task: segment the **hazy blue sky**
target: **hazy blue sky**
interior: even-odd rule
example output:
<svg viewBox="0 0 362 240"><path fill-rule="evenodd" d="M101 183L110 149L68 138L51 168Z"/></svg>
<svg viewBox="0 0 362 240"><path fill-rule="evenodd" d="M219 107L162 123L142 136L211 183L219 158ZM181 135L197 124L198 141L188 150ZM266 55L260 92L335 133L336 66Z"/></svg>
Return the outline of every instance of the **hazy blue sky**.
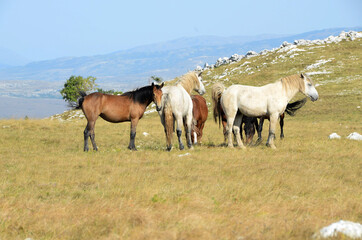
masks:
<svg viewBox="0 0 362 240"><path fill-rule="evenodd" d="M178 38L205 35L227 36L269 34L292 34L328 28L362 26L362 0L287 0L283 1L261 0L248 1L234 0L222 0L217 1L209 0L151 0L126 1L118 0L26 0L0 0L0 47L14 51L31 60L40 60L66 56L81 56L107 53L149 43L164 41Z"/></svg>

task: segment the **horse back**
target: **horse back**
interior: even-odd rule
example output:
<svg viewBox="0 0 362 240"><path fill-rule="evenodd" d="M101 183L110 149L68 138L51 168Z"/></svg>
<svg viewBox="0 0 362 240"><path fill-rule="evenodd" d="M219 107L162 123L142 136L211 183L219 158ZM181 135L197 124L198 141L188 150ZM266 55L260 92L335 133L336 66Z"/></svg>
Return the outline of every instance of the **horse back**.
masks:
<svg viewBox="0 0 362 240"><path fill-rule="evenodd" d="M170 104L172 109L173 114L176 115L185 116L189 114L191 115L192 113L192 101L190 96L183 87L171 86L167 86L162 89L163 93L163 106L165 105L165 101L169 101Z"/></svg>
<svg viewBox="0 0 362 240"><path fill-rule="evenodd" d="M193 115L195 119L203 121L203 122L206 121L208 114L208 109L205 98L199 95L192 95L191 97L193 105Z"/></svg>

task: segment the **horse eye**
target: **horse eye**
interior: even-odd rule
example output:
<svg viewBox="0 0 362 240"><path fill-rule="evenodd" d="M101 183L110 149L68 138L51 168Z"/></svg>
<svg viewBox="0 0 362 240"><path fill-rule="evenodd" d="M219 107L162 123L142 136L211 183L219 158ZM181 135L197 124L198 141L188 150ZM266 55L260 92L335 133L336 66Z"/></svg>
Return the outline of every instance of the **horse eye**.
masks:
<svg viewBox="0 0 362 240"><path fill-rule="evenodd" d="M308 83L308 86L311 87L313 85L310 83Z"/></svg>

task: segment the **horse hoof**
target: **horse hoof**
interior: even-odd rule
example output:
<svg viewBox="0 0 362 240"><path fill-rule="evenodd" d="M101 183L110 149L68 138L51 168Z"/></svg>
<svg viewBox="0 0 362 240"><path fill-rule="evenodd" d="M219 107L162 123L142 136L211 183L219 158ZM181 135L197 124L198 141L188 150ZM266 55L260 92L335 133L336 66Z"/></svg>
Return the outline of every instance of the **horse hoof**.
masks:
<svg viewBox="0 0 362 240"><path fill-rule="evenodd" d="M276 146L273 144L268 144L267 142L266 146L271 148L272 149L276 149Z"/></svg>
<svg viewBox="0 0 362 240"><path fill-rule="evenodd" d="M228 144L227 147L229 148L233 148L235 147L231 144L232 145Z"/></svg>
<svg viewBox="0 0 362 240"><path fill-rule="evenodd" d="M262 138L258 138L255 143L256 146L260 144L262 142Z"/></svg>
<svg viewBox="0 0 362 240"><path fill-rule="evenodd" d="M172 146L167 146L167 149L165 150L170 151L172 150Z"/></svg>
<svg viewBox="0 0 362 240"><path fill-rule="evenodd" d="M180 150L184 150L184 145L182 143L179 147Z"/></svg>
<svg viewBox="0 0 362 240"><path fill-rule="evenodd" d="M128 149L132 151L137 151L136 147L133 146L133 147L128 146Z"/></svg>

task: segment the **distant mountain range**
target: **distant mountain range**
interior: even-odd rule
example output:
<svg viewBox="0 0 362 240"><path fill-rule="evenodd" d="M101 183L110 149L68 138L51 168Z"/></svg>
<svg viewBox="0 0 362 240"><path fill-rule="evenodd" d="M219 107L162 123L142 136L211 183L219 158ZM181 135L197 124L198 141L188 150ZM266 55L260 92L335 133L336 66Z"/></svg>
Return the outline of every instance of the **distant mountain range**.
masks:
<svg viewBox="0 0 362 240"><path fill-rule="evenodd" d="M310 40L326 38L331 35L337 35L343 30L347 31L350 30L361 31L362 27L355 27L353 28L338 28L321 30L294 35L263 35L247 37L243 36L225 37L206 36L187 38L182 38L171 41L147 45L102 55L79 57L68 57L30 63L23 66L18 66L6 67L4 63L4 57L0 57L0 81L7 83L14 81L18 84L22 81L32 81L34 84L43 82L49 89L49 84L53 86L61 86L71 75L92 76L97 77L97 82L102 88L109 89L129 90L135 87L147 84L150 77L154 75L162 77L165 81L181 75L189 70L193 70L198 65L202 66L206 63L213 63L220 57L230 56L235 53L244 54L250 50L258 52L264 49L271 49L280 46L283 41L292 42L297 39L306 39ZM5 89L2 89L6 84L0 84L0 96ZM47 95L46 97L53 96L60 97L49 90L54 95ZM37 86L36 89L41 91L41 86ZM7 96L10 94L5 91Z"/></svg>

